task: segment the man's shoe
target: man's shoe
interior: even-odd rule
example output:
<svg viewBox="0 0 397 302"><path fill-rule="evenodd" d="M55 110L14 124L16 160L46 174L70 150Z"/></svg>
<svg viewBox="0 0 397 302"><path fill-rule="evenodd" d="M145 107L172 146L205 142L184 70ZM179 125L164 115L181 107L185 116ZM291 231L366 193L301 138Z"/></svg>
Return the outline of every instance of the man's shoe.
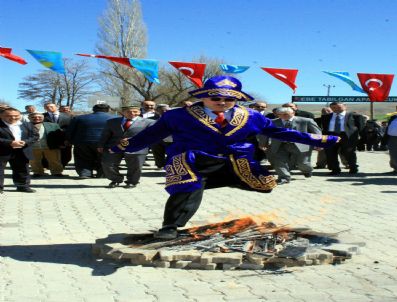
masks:
<svg viewBox="0 0 397 302"><path fill-rule="evenodd" d="M287 184L291 181L290 180L285 178L281 178L277 180L277 184L280 185Z"/></svg>
<svg viewBox="0 0 397 302"><path fill-rule="evenodd" d="M120 183L112 181L107 187L109 188L113 188L118 187Z"/></svg>
<svg viewBox="0 0 397 302"><path fill-rule="evenodd" d="M126 184L124 188L129 189L134 188L137 186L135 184L127 183Z"/></svg>
<svg viewBox="0 0 397 302"><path fill-rule="evenodd" d="M33 189L32 189L29 187L17 187L17 191L20 192L29 193L33 193L37 191Z"/></svg>
<svg viewBox="0 0 397 302"><path fill-rule="evenodd" d="M61 173L57 173L59 174L54 174L51 176L56 177L62 177L66 176Z"/></svg>
<svg viewBox="0 0 397 302"><path fill-rule="evenodd" d="M358 169L356 168L352 169L349 170L349 174L357 174L358 173Z"/></svg>
<svg viewBox="0 0 397 302"><path fill-rule="evenodd" d="M304 175L307 179L308 178L312 177L312 172L306 172L308 173L303 173L303 177Z"/></svg>
<svg viewBox="0 0 397 302"><path fill-rule="evenodd" d="M161 229L160 229L155 233L153 235L154 238L159 239L164 239L169 240L176 239L178 234L176 228L163 228Z"/></svg>
<svg viewBox="0 0 397 302"><path fill-rule="evenodd" d="M79 179L90 179L91 177L83 175L78 176Z"/></svg>
<svg viewBox="0 0 397 302"><path fill-rule="evenodd" d="M324 169L327 167L323 166L319 166L317 165L313 168L316 169Z"/></svg>
<svg viewBox="0 0 397 302"><path fill-rule="evenodd" d="M43 174L36 174L36 173L32 175L32 178L37 178L42 177L45 175Z"/></svg>
<svg viewBox="0 0 397 302"><path fill-rule="evenodd" d="M327 175L332 176L333 176L341 174L341 171L339 170L333 170Z"/></svg>

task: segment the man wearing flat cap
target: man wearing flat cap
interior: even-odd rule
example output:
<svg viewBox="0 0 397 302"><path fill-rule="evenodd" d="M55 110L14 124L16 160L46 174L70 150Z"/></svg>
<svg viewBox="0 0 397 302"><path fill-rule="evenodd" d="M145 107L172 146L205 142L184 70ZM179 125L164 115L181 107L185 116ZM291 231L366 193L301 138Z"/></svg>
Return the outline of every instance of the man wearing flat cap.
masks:
<svg viewBox="0 0 397 302"><path fill-rule="evenodd" d="M110 153L108 149L117 144L123 144L136 135L156 122L155 120L146 119L139 116L141 113L139 104L132 104L121 108L122 117L115 118L108 120L102 132L100 142L100 151L103 151L102 162L102 167L105 177L111 181L107 188L114 188L123 183L124 177L119 171L119 167L122 160L124 158L127 168L127 172L125 184L125 188L133 188L138 184L141 174L142 166L145 160L148 151L147 147L131 152L127 151L123 153Z"/></svg>
<svg viewBox="0 0 397 302"><path fill-rule="evenodd" d="M168 111L152 126L127 141L112 147L110 152L133 152L144 148L169 135L173 135L173 143L167 148L166 181L166 189L170 195L165 207L163 226L154 236L163 239L172 239L177 237L177 228L184 226L199 208L205 187L237 186L266 193L270 192L276 185L276 179L253 159L254 146L246 141L247 137L258 134L262 134L281 140L302 143L320 147L332 146L339 137L308 134L285 128L275 127L270 119L253 110L237 105L236 101L253 101L252 97L242 91L242 86L239 80L229 76L216 76L207 80L202 88L189 92L192 96L201 100L191 106Z"/></svg>

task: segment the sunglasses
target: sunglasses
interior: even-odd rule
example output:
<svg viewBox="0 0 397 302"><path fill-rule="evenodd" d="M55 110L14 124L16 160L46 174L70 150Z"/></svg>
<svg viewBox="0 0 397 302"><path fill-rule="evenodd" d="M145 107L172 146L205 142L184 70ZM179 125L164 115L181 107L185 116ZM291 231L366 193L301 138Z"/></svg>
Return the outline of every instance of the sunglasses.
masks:
<svg viewBox="0 0 397 302"><path fill-rule="evenodd" d="M217 102L223 100L226 102L234 102L237 100L233 98L226 98L214 97L209 99L211 99L211 101Z"/></svg>

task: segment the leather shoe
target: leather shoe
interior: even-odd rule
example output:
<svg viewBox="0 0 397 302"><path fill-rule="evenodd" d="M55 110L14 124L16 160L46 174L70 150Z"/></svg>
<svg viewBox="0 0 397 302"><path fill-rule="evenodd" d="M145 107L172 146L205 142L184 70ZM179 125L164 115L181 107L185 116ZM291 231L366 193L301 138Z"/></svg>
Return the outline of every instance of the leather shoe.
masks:
<svg viewBox="0 0 397 302"><path fill-rule="evenodd" d="M113 182L113 181L106 187L110 188L114 188L119 186L119 183L117 182Z"/></svg>
<svg viewBox="0 0 397 302"><path fill-rule="evenodd" d="M349 174L357 174L358 173L358 169L356 168L352 169L349 170Z"/></svg>
<svg viewBox="0 0 397 302"><path fill-rule="evenodd" d="M20 192L29 193L33 193L37 191L33 189L32 189L29 187L17 187L17 191Z"/></svg>
<svg viewBox="0 0 397 302"><path fill-rule="evenodd" d="M310 172L306 173L303 173L303 174L305 178L309 178L312 177L312 173Z"/></svg>
<svg viewBox="0 0 397 302"><path fill-rule="evenodd" d="M58 174L54 174L51 176L56 177L62 177L66 176L60 173Z"/></svg>
<svg viewBox="0 0 397 302"><path fill-rule="evenodd" d="M290 182L290 180L285 178L281 178L277 180L277 184L280 185L286 184Z"/></svg>
<svg viewBox="0 0 397 302"><path fill-rule="evenodd" d="M126 184L124 188L129 189L134 188L137 186L135 184L127 183Z"/></svg>
<svg viewBox="0 0 397 302"><path fill-rule="evenodd" d="M164 239L169 240L177 238L178 233L176 228L163 228L161 229L160 229L155 233L153 235L154 238L159 239Z"/></svg>
<svg viewBox="0 0 397 302"><path fill-rule="evenodd" d="M323 166L315 166L314 169L324 169L327 167Z"/></svg>

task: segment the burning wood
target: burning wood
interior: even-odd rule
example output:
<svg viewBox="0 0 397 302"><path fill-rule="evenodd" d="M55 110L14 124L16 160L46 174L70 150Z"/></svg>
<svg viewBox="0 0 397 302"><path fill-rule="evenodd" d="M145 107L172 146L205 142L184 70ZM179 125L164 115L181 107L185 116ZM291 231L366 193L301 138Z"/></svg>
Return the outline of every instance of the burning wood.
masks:
<svg viewBox="0 0 397 302"><path fill-rule="evenodd" d="M122 243L125 247L116 253L114 249L108 252L112 258L117 257L131 259L131 263L165 267L161 265L181 268L222 269L239 268L258 269L274 266L276 267L310 265L330 263L336 263L351 258L351 253L338 249L337 245L336 234L319 233L306 228L292 228L285 226L277 226L271 222L256 223L251 217L243 218L180 230L178 238L167 241L163 241L153 238L152 234L139 234L125 237ZM127 250L133 251L128 254Z"/></svg>

